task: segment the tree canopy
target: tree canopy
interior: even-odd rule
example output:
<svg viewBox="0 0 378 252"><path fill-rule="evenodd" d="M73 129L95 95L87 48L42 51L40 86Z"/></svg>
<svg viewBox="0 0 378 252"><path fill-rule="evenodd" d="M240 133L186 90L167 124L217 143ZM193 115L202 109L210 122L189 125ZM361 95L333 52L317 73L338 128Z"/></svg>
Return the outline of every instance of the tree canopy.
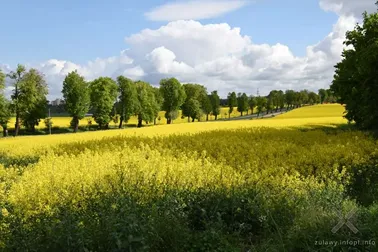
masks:
<svg viewBox="0 0 378 252"><path fill-rule="evenodd" d="M89 86L87 82L85 81L84 77L79 75L77 71L73 71L66 76L63 82L63 87L62 92L65 103L64 104L66 110L72 118L72 124L74 127L74 132L77 132L79 124L79 120L83 119L88 111L90 107L90 97Z"/></svg>
<svg viewBox="0 0 378 252"><path fill-rule="evenodd" d="M339 103L345 104L346 112L345 117L350 121L354 121L359 128L367 129L378 128L378 122L378 66L378 12L371 14L365 12L363 16L363 24L357 24L354 30L347 32L344 44L349 47L342 52L342 60L335 67L336 69L333 82L332 81L331 89L338 98Z"/></svg>

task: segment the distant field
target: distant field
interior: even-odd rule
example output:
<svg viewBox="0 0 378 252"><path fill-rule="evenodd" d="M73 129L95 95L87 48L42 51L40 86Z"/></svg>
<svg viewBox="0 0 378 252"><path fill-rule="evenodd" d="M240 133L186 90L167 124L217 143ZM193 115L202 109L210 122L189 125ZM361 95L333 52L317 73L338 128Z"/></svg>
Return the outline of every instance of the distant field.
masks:
<svg viewBox="0 0 378 252"><path fill-rule="evenodd" d="M306 118L327 117L336 117L340 118L344 115L345 107L339 104L324 104L322 105L306 106L299 109L296 109L287 113L277 116L276 118L282 119L295 118Z"/></svg>

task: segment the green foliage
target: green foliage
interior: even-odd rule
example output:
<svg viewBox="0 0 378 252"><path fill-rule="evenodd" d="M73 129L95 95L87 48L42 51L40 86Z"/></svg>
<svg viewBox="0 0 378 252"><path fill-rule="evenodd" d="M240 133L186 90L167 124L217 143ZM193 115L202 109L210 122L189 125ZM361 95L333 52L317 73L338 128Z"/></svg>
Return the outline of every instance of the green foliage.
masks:
<svg viewBox="0 0 378 252"><path fill-rule="evenodd" d="M244 92L243 94L239 93L237 99L237 111L241 113L241 117L243 114L243 112L248 111L249 105L248 101L248 97Z"/></svg>
<svg viewBox="0 0 378 252"><path fill-rule="evenodd" d="M331 87L331 89L339 99L342 104L346 104L346 113L345 117L350 121L354 121L359 128L368 129L376 129L378 126L378 104L375 99L378 95L378 77L377 73L378 61L378 12L371 14L364 13L364 17L363 24L357 24L354 30L347 32L345 43L350 48L343 51L341 62L336 65L336 72Z"/></svg>
<svg viewBox="0 0 378 252"><path fill-rule="evenodd" d="M94 110L93 117L94 119L101 129L103 128L107 128L109 123L112 119L111 113L117 96L117 85L115 81L108 77L101 77L89 83L90 91L91 106Z"/></svg>
<svg viewBox="0 0 378 252"><path fill-rule="evenodd" d="M77 71L73 71L66 76L63 82L63 87L62 92L65 103L65 108L72 118L74 131L77 132L79 125L79 120L83 119L88 111L90 107L90 92L88 83L85 81L84 77L79 75Z"/></svg>
<svg viewBox="0 0 378 252"><path fill-rule="evenodd" d="M268 101L267 98L259 96L260 97L256 97L256 103L258 115L258 117L261 113L267 106Z"/></svg>
<svg viewBox="0 0 378 252"><path fill-rule="evenodd" d="M44 122L46 129L48 129L52 127L53 123L52 119L53 118L49 117L45 119Z"/></svg>
<svg viewBox="0 0 378 252"><path fill-rule="evenodd" d="M255 106L256 106L256 99L252 94L249 98L248 103L250 111L251 109L251 114L253 114Z"/></svg>
<svg viewBox="0 0 378 252"><path fill-rule="evenodd" d="M138 127L141 127L143 121L149 122L153 122L156 117L160 107L160 105L156 99L155 95L157 91L148 83L140 81L138 81L134 84L136 85L137 97L138 101L136 109L136 114L138 117Z"/></svg>
<svg viewBox="0 0 378 252"><path fill-rule="evenodd" d="M131 80L123 76L119 76L117 79L118 88L119 96L119 102L118 102L120 114L120 121L119 128L122 128L123 122L128 122L131 117L131 116L135 114L139 103L138 98L137 91L135 83Z"/></svg>
<svg viewBox="0 0 378 252"><path fill-rule="evenodd" d="M217 120L217 118L220 113L220 98L217 92L218 91L212 91L209 97L212 109L212 113L215 117L215 120Z"/></svg>
<svg viewBox="0 0 378 252"><path fill-rule="evenodd" d="M31 69L23 75L18 87L18 95L17 100L19 112L19 117L22 121L22 123L28 130L35 131L35 126L37 126L42 118L45 118L47 115L47 106L48 102L46 97L48 93L48 88L43 75L34 69Z"/></svg>
<svg viewBox="0 0 378 252"><path fill-rule="evenodd" d="M6 136L7 134L7 125L10 119L11 115L11 109L9 101L5 98L4 94L5 82L5 73L4 75L0 69L0 125L3 129L3 135Z"/></svg>
<svg viewBox="0 0 378 252"><path fill-rule="evenodd" d="M4 73L3 73L1 69L0 70L0 90L2 91L5 87L5 77L6 77Z"/></svg>
<svg viewBox="0 0 378 252"><path fill-rule="evenodd" d="M236 93L234 92L230 93L229 93L227 98L228 102L229 112L229 118L230 116L230 115L233 111L235 106L236 107L238 105Z"/></svg>
<svg viewBox="0 0 378 252"><path fill-rule="evenodd" d="M179 109L185 101L186 97L185 90L178 80L174 78L169 78L171 79L162 79L160 82L160 89L163 99L162 109L166 112L165 116L167 120L167 124L169 124L178 116L174 117Z"/></svg>
<svg viewBox="0 0 378 252"><path fill-rule="evenodd" d="M13 84L14 90L13 88L11 97L12 103L12 107L11 107L16 116L15 129L15 136L17 136L19 132L20 126L20 114L22 111L22 104L20 104L19 96L20 92L19 89L19 85L20 85L24 75L26 73L26 69L24 65L18 64L16 71L11 71L8 75L9 78L13 80Z"/></svg>
<svg viewBox="0 0 378 252"><path fill-rule="evenodd" d="M207 92L205 87L201 85L197 84L184 84L183 86L185 90L186 95L186 99L183 105L182 106L182 115L188 117L188 121L190 116L194 122L194 119L199 119L203 111L207 114L211 112L211 103L209 107L209 103L210 103L207 99ZM206 112L209 108L210 106L210 112L207 113ZM204 105L204 107L201 106Z"/></svg>
<svg viewBox="0 0 378 252"><path fill-rule="evenodd" d="M297 93L293 90L286 90L285 93L285 97L286 103L288 106L288 108L293 106L295 102L296 94Z"/></svg>

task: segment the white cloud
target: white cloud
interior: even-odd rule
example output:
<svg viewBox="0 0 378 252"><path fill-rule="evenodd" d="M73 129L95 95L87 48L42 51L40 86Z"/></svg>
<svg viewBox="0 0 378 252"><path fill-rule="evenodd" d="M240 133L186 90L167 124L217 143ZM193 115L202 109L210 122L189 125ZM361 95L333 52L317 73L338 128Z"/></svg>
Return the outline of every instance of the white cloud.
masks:
<svg viewBox="0 0 378 252"><path fill-rule="evenodd" d="M361 14L365 11L372 12L376 10L377 9L374 4L377 1L373 0L320 0L319 4L321 8L327 11L331 11L336 13L340 16L347 16L351 15L357 17L361 16Z"/></svg>
<svg viewBox="0 0 378 252"><path fill-rule="evenodd" d="M157 7L150 11L144 14L149 20L158 21L165 21L188 20L197 20L213 18L217 17L224 14L238 9L246 5L248 1L240 0L195 0L191 1L185 1L168 3L161 6Z"/></svg>
<svg viewBox="0 0 378 252"><path fill-rule="evenodd" d="M118 56L99 59L80 65L68 61L53 59L34 66L44 73L50 88L50 96L53 98L61 96L62 81L67 73L76 69L89 80L102 76L109 76L114 78L119 75L124 75L135 80L140 79L147 81L154 85L158 85L160 78L171 77L176 77L182 82L194 82L204 84L209 91L216 90L224 97L231 90L239 92L255 93L258 88L263 95L273 89L305 89L316 90L330 85L334 72L334 66L340 59L346 31L352 29L360 16L352 14L348 11L358 6L351 1L331 0L321 0L321 4L324 9L335 11L340 15L337 22L333 27L329 35L314 45L308 46L305 57L296 57L287 45L278 43L274 45L252 43L250 37L242 34L239 28L231 27L227 24L210 24L204 25L197 21L175 21L154 30L146 29L130 36L125 39L130 48L121 52ZM10 71L9 66L0 65L6 71Z"/></svg>

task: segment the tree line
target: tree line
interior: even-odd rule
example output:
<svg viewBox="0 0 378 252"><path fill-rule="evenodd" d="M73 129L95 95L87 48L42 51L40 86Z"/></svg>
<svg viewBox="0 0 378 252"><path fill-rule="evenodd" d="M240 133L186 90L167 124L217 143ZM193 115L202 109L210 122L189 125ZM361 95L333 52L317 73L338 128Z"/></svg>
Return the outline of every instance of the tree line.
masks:
<svg viewBox="0 0 378 252"><path fill-rule="evenodd" d="M66 75L63 84L62 94L64 101L64 108L71 118L71 126L74 132L78 131L80 120L84 118L90 110L93 114L93 118L100 129L107 129L112 121L118 123L118 128L123 128L124 123L128 122L132 116L136 116L138 121L137 126L141 127L143 122L156 124L156 119L160 120L159 111L165 111L166 124L171 124L179 115L179 110L183 111L181 117L188 117L188 122L198 120L204 115L208 121L211 114L217 119L221 112L221 99L216 90L209 93L203 85L190 83L182 85L176 78L168 78L160 80L159 87L155 87L144 81L134 81L121 75L114 80L108 77L100 77L92 81L87 81L76 70ZM0 122L5 137L7 133L7 127L11 117L15 117L14 135L18 136L21 126L31 131L35 131L41 120L47 117L48 96L48 86L44 78L43 74L34 69L27 70L23 65L18 65L16 70L6 75L0 71ZM235 107L240 114L256 111L260 115L263 111L268 113L280 110L299 107L305 104L312 104L328 102L333 102L335 98L330 90L320 89L318 94L304 90L297 92L293 90L272 90L267 97L249 95L241 93L230 92L227 97L227 105L229 109L229 118ZM6 99L4 92L6 76L12 81L13 88L10 100Z"/></svg>

